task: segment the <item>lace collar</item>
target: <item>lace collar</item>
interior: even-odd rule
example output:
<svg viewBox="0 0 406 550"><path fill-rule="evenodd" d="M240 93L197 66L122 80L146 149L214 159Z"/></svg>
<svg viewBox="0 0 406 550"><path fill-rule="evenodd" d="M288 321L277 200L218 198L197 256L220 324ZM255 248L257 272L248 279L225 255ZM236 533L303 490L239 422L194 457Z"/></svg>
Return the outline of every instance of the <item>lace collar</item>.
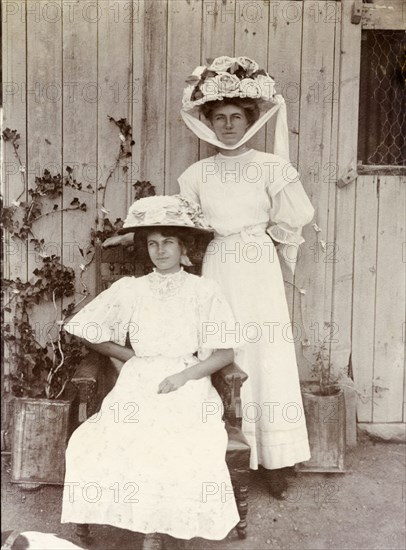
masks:
<svg viewBox="0 0 406 550"><path fill-rule="evenodd" d="M155 268L153 272L148 275L150 289L155 296L162 300L168 299L178 294L179 290L183 285L187 277L187 271L186 273L182 266L181 269L175 273L163 274L157 272Z"/></svg>

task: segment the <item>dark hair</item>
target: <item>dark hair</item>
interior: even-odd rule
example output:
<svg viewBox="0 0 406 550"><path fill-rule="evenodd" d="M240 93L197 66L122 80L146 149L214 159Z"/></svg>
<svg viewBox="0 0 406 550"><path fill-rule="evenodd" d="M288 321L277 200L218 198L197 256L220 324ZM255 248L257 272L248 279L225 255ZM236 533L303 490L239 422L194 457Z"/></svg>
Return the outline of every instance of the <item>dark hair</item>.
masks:
<svg viewBox="0 0 406 550"><path fill-rule="evenodd" d="M147 245L147 239L148 235L154 232L158 232L165 237L174 237L178 239L181 245L183 245L186 249L187 255L193 244L193 237L189 228L164 226L160 227L159 226L156 228L149 228L144 231L143 239L146 247Z"/></svg>
<svg viewBox="0 0 406 550"><path fill-rule="evenodd" d="M159 226L155 227L139 228L134 235L134 245L135 261L144 266L146 272L151 271L153 264L149 256L147 244L148 235L154 232L158 232L165 237L174 237L178 239L181 244L185 247L186 253L193 264L200 264L203 258L204 253L207 246L212 237L212 233L204 234L200 234L189 229L181 227Z"/></svg>
<svg viewBox="0 0 406 550"><path fill-rule="evenodd" d="M211 121L212 119L214 110L221 106L228 105L233 105L240 108L244 110L246 116L250 126L257 121L260 115L260 111L258 103L258 100L249 98L225 98L222 100L210 101L205 103L200 106L200 112L204 115L207 120Z"/></svg>

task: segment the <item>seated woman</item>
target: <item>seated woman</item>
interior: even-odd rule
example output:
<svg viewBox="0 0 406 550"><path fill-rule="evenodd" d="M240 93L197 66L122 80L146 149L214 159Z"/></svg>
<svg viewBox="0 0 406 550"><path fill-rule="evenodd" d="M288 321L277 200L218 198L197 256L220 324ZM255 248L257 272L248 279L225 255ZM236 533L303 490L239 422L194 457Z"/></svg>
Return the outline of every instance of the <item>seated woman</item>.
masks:
<svg viewBox="0 0 406 550"><path fill-rule="evenodd" d="M216 283L187 273L180 264L190 265L185 244L192 235L211 232L198 206L178 196L142 198L131 207L122 232L134 232L134 239L145 239L149 256L155 267L153 272L140 278L124 277L100 294L65 325L66 330L85 340L89 347L124 362L114 389L104 399L100 412L90 418L73 433L67 450L62 522L106 524L146 534L144 548L160 548L162 538L176 537L176 547L181 549L182 541L196 537L221 541L238 522L239 517L225 460L227 436L222 419L220 398L211 383L210 375L234 360L230 334L235 320ZM124 347L128 333L132 348Z"/></svg>

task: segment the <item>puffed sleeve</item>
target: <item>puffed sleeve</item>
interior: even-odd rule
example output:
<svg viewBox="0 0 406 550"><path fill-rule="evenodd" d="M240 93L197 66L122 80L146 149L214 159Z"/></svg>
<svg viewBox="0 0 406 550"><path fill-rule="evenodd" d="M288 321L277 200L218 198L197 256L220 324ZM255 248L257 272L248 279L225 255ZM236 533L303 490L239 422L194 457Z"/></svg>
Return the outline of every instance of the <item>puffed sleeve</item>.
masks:
<svg viewBox="0 0 406 550"><path fill-rule="evenodd" d="M199 163L194 163L185 170L178 179L178 181L180 188L180 194L186 198L195 202L200 205L201 204L200 199L198 168Z"/></svg>
<svg viewBox="0 0 406 550"><path fill-rule="evenodd" d="M198 296L199 318L200 324L199 331L199 349L198 351L199 359L203 360L209 356L213 350L235 348L239 345L239 327L236 322L230 307L223 294L219 286L213 281L201 277L202 287Z"/></svg>
<svg viewBox="0 0 406 550"><path fill-rule="evenodd" d="M131 277L124 277L114 283L107 289L102 292L83 308L70 320L63 327L66 331L91 343L99 343L111 341L121 345L125 345L126 336L130 328L131 315L134 307L135 296ZM134 294L134 300L129 299Z"/></svg>
<svg viewBox="0 0 406 550"><path fill-rule="evenodd" d="M270 223L267 231L272 238L276 241L286 244L300 245L304 240L301 235L302 227L312 220L314 213L314 209L309 200L299 179L299 175L295 169L291 164L286 164L282 169L280 176L284 180L277 182L275 181L269 182L267 189L271 200Z"/></svg>
<svg viewBox="0 0 406 550"><path fill-rule="evenodd" d="M292 165L279 157L275 156L274 169L271 177L267 183L267 192L270 198L270 221L267 232L273 240L281 243L279 253L294 275L299 246L305 241L301 235L302 227L311 221L314 214L314 210L299 179L299 174Z"/></svg>

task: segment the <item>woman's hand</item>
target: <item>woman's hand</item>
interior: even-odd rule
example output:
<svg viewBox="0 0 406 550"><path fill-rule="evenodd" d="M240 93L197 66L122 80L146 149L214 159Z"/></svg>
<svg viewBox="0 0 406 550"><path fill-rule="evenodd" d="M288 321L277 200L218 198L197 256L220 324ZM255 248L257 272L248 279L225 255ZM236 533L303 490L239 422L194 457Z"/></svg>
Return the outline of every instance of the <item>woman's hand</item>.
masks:
<svg viewBox="0 0 406 550"><path fill-rule="evenodd" d="M116 359L123 364L135 356L134 350L125 346L120 345L110 341L106 342L98 343L93 343L86 340L82 338L78 338L87 348L92 349L105 356Z"/></svg>
<svg viewBox="0 0 406 550"><path fill-rule="evenodd" d="M169 393L175 391L184 385L188 380L188 378L185 372L180 372L170 376L164 379L159 385L158 389L158 393Z"/></svg>

